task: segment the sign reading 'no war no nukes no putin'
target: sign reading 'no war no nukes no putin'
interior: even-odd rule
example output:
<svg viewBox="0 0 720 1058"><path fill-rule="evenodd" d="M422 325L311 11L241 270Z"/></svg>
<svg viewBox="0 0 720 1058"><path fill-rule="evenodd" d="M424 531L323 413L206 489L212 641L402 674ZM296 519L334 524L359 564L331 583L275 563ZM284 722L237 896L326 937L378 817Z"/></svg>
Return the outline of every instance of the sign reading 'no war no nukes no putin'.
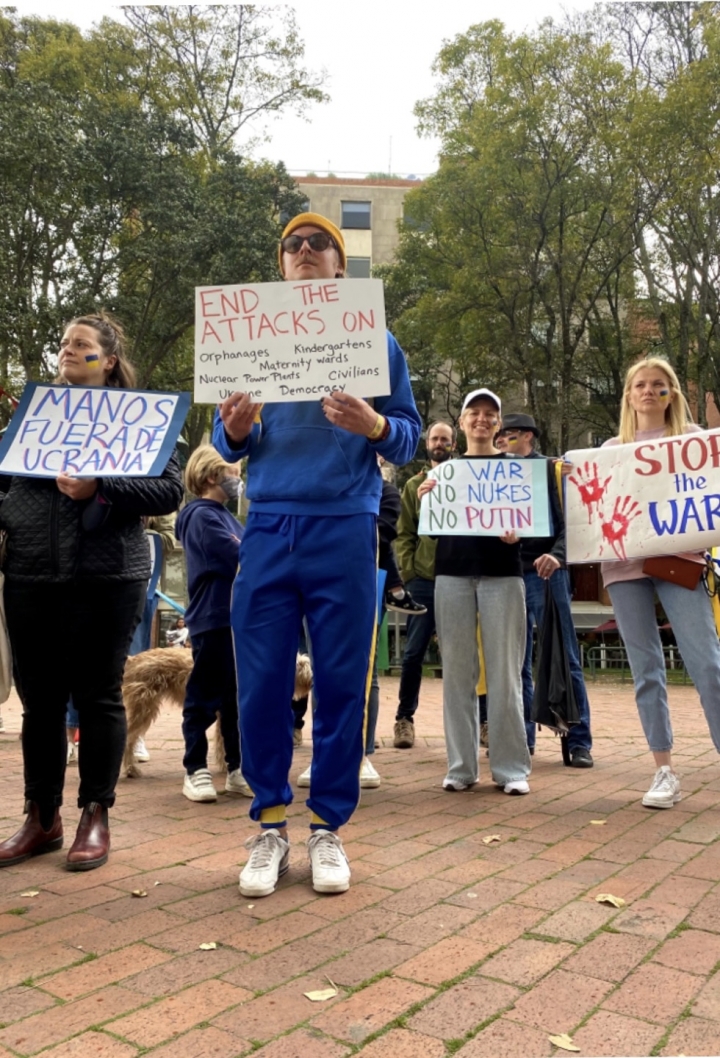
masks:
<svg viewBox="0 0 720 1058"><path fill-rule="evenodd" d="M49 478L65 473L78 477L154 477L163 472L182 428L190 403L190 394L132 390L104 386L92 387L47 385L29 382L0 445L0 473Z"/></svg>
<svg viewBox="0 0 720 1058"><path fill-rule="evenodd" d="M438 482L433 489L422 497L418 530L421 535L474 535L498 537L512 531L519 537L546 537L551 535L546 460L474 457L444 462L429 472L428 477Z"/></svg>
<svg viewBox="0 0 720 1058"><path fill-rule="evenodd" d="M335 390L363 398L390 394L383 288L379 280L339 280L331 279L196 288L195 335L195 402L216 404L237 391L250 394L255 403L317 400Z"/></svg>
<svg viewBox="0 0 720 1058"><path fill-rule="evenodd" d="M619 561L705 550L720 544L720 430L716 429L598 449L570 451L566 457L574 465L565 485L568 562Z"/></svg>

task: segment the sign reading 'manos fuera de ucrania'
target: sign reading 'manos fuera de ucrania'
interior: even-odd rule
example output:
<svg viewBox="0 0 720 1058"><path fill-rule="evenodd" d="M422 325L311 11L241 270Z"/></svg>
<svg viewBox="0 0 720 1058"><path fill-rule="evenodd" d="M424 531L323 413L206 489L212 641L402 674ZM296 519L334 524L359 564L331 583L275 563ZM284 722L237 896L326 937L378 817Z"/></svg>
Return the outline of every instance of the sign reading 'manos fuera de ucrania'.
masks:
<svg viewBox="0 0 720 1058"><path fill-rule="evenodd" d="M623 560L703 550L720 544L720 428L590 450L568 451L566 459L574 465L565 485L568 563Z"/></svg>

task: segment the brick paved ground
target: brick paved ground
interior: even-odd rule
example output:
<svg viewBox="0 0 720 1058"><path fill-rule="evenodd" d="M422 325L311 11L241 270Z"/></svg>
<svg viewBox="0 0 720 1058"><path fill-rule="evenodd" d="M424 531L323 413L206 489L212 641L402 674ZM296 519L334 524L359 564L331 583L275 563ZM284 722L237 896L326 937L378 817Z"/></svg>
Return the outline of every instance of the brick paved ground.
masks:
<svg viewBox="0 0 720 1058"><path fill-rule="evenodd" d="M112 819L113 850L108 866L85 874L66 873L61 851L0 872L0 1058L41 1054L46 1058L134 1058L232 1058L252 1052L265 1058L439 1058L459 1052L462 1058L518 1058L558 1054L547 1035L569 1032L583 1055L719 1055L720 1037L720 767L692 689L677 687L671 693L684 798L672 811L651 812L639 805L652 773L628 685L590 684L597 766L588 772L564 769L553 737L541 734L528 798L506 798L489 783L484 756L482 783L470 793L448 794L440 788L444 767L439 681L425 681L416 748L397 752L390 743L397 681L384 680L381 701L381 748L374 758L384 784L366 794L344 836L353 869L353 885L346 895L319 898L311 889L304 847L306 810L302 801L291 809L291 870L272 897L253 903L238 896L237 877L249 833L245 800L222 796L216 805L193 805L181 796L180 717L167 709L147 740L153 757L140 780L123 780ZM0 835L8 836L22 820L18 702L2 706L7 732L0 737ZM66 827L74 830L76 773L68 772ZM311 1003L302 993L327 986L330 978L339 994L326 1003ZM625 899L621 910L595 902L603 891ZM306 745L295 754L293 780L310 760Z"/></svg>

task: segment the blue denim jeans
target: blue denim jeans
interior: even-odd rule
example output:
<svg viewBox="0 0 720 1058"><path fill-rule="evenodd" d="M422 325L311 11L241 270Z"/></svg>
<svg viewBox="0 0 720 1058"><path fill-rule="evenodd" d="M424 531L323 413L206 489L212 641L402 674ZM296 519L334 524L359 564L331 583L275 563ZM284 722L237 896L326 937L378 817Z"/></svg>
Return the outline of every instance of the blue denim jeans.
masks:
<svg viewBox="0 0 720 1058"><path fill-rule="evenodd" d="M699 695L715 748L720 752L720 646L715 628L711 606L701 581L693 592L676 584L654 578L645 577L640 579L613 583L608 588L619 630L626 647L633 677L637 705L644 732L651 751L666 752L673 748L673 736L668 706L665 662L656 618L655 601L656 593L670 622L685 665Z"/></svg>
<svg viewBox="0 0 720 1058"><path fill-rule="evenodd" d="M422 666L426 651L435 630L434 594L435 588L434 581L421 578L413 578L406 583L406 588L417 602L427 607L427 614L407 618L406 641L403 657L399 691L399 702L395 720L407 719L412 721L418 706L419 693L422 676Z"/></svg>
<svg viewBox="0 0 720 1058"><path fill-rule="evenodd" d="M550 579L549 584L560 615L563 639L568 658L574 692L581 722L571 727L568 737L568 746L571 752L581 748L590 750L592 746L589 703L579 656L578 643L572 617L569 575L566 569L557 569ZM526 646L522 677L523 681L523 703L528 746L534 748L536 737L536 725L530 720L534 691L532 666L533 634L534 625L541 629L544 615L546 582L533 571L524 573L526 600Z"/></svg>

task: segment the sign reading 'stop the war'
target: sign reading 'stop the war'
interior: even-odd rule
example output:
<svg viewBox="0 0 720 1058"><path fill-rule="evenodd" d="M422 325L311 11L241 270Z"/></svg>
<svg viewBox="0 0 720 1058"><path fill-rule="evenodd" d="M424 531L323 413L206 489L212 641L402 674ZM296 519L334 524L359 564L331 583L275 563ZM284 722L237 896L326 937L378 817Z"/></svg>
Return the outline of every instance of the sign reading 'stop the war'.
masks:
<svg viewBox="0 0 720 1058"><path fill-rule="evenodd" d="M704 550L720 544L720 430L715 429L592 450L570 451L566 457L573 465L573 471L566 480L567 557L569 562L621 561Z"/></svg>
<svg viewBox="0 0 720 1058"><path fill-rule="evenodd" d="M195 339L195 402L216 403L238 391L250 394L255 402L317 400L335 390L362 398L390 394L383 288L379 280L344 280L330 279L196 288Z"/></svg>

